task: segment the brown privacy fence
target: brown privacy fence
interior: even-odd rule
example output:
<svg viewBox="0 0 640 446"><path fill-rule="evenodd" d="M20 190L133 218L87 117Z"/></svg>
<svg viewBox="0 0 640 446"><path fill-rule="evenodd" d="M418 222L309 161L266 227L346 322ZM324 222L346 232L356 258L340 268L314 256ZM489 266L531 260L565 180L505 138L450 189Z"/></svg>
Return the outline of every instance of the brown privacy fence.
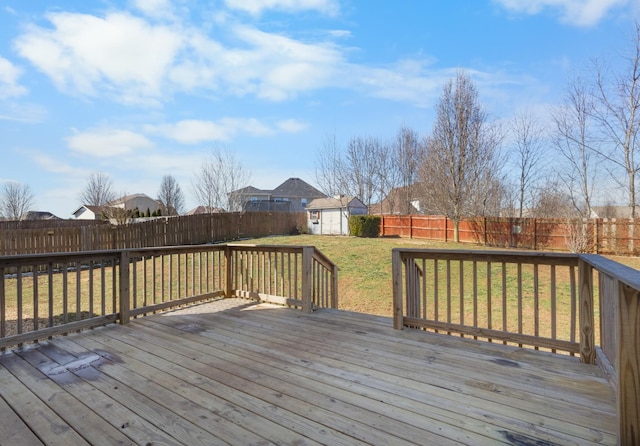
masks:
<svg viewBox="0 0 640 446"><path fill-rule="evenodd" d="M120 249L133 249L151 247L201 244L264 236L289 234L306 223L306 213L284 213L249 212L245 213L223 213L161 218L123 225L99 224L89 221L81 225L77 223L70 225L53 221L49 227L24 228L17 225L0 225L0 255L16 255Z"/></svg>
<svg viewBox="0 0 640 446"><path fill-rule="evenodd" d="M640 255L640 229L634 219L587 219L583 220L555 219L479 217L462 220L459 225L459 242L495 247L506 247L522 249L583 252L614 255ZM440 241L454 241L454 222L444 216L384 215L381 218L381 235Z"/></svg>

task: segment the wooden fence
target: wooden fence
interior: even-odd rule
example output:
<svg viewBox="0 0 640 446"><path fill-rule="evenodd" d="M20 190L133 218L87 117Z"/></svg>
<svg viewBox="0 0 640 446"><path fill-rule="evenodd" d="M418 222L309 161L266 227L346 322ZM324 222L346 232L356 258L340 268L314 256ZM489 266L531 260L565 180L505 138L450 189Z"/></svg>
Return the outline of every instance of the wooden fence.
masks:
<svg viewBox="0 0 640 446"><path fill-rule="evenodd" d="M253 213L223 213L161 218L123 225L114 225L89 221L82 225L64 225L54 221L50 227L25 228L18 225L0 225L0 255L16 255L120 249L131 249L162 246L193 245L273 235L285 235L294 232L296 228L306 224L306 213L279 213L255 212Z"/></svg>
<svg viewBox="0 0 640 446"><path fill-rule="evenodd" d="M461 221L459 227L460 242L495 247L505 247L521 249L584 252L611 255L640 255L640 228L636 229L637 222L633 219L600 219L578 220L556 219L480 217ZM453 221L443 216L389 215L381 215L381 235L441 241L454 241L454 226Z"/></svg>

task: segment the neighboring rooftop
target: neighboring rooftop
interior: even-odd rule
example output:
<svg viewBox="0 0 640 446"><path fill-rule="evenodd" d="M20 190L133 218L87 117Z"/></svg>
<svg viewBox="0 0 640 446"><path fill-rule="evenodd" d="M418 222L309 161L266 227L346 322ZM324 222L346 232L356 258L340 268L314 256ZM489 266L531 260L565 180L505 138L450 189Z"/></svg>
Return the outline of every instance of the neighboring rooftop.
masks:
<svg viewBox="0 0 640 446"><path fill-rule="evenodd" d="M271 192L274 197L296 197L300 198L307 197L325 197L326 195L314 187L299 178L290 178L278 186Z"/></svg>

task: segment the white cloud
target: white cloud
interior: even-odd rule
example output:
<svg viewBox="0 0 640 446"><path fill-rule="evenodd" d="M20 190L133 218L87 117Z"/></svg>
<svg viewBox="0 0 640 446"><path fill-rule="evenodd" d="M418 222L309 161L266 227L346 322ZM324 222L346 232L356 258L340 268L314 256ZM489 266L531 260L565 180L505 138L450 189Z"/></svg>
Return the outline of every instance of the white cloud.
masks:
<svg viewBox="0 0 640 446"><path fill-rule="evenodd" d="M33 161L45 171L59 174L86 175L86 171L82 169L76 168L67 163L49 155L38 152L32 152L30 156Z"/></svg>
<svg viewBox="0 0 640 446"><path fill-rule="evenodd" d="M431 96L451 74L448 70L435 71L427 68L431 62L425 58L403 60L379 68L349 62L346 55L352 50L333 42L335 36L349 36L347 31L326 35L326 41L306 42L287 36L266 32L250 25L238 25L236 21L223 21L210 28L176 23L162 25L125 13L113 12L102 17L84 14L63 13L49 14L50 28L32 26L13 42L18 52L51 78L61 90L69 93L117 101L129 105L155 105L171 101L175 94L184 93L201 97L252 96L269 101L286 101L312 91L327 88L341 88L355 90L364 95L423 105L431 104ZM162 132L186 143L229 139L238 128L252 129L247 123L197 122L184 122ZM295 4L305 8L329 8L334 2L310 0L301 2L271 1L241 2L229 0L231 5L238 8L285 7ZM163 10L169 7L166 0L132 0L141 11ZM253 131L264 134L275 130L258 126Z"/></svg>
<svg viewBox="0 0 640 446"><path fill-rule="evenodd" d="M78 132L72 136L66 138L67 145L76 152L102 158L115 157L132 154L136 152L140 149L147 149L154 146L145 136L127 130L111 129L99 129L97 130L82 132Z"/></svg>
<svg viewBox="0 0 640 446"><path fill-rule="evenodd" d="M182 38L178 32L167 27L150 25L141 19L122 13L112 13L103 18L85 14L57 13L48 16L54 28L50 29L32 27L15 41L17 51L51 78L60 89L86 95L98 95L104 89L124 100L134 102L156 99L164 93L164 77L182 43Z"/></svg>
<svg viewBox="0 0 640 446"><path fill-rule="evenodd" d="M173 7L171 1L167 0L133 0L133 5L139 10L149 17L160 18L173 18Z"/></svg>
<svg viewBox="0 0 640 446"><path fill-rule="evenodd" d="M25 94L27 90L24 86L19 85L18 80L21 74L19 69L8 60L0 56L0 99L4 99L12 97L16 97Z"/></svg>
<svg viewBox="0 0 640 446"><path fill-rule="evenodd" d="M0 120L28 123L39 123L45 121L48 115L47 110L42 106L28 103L0 102Z"/></svg>
<svg viewBox="0 0 640 446"><path fill-rule="evenodd" d="M156 126L148 126L144 129L151 133L156 133L161 135L166 138L171 139L183 144L193 144L210 141L229 140L229 130L214 122L202 120L184 120L173 124L168 124Z"/></svg>
<svg viewBox="0 0 640 446"><path fill-rule="evenodd" d="M196 144L204 142L217 141L228 141L234 136L239 133L245 133L257 136L271 135L273 131L270 127L253 118L228 118L223 118L217 122L205 120L184 120L171 124L166 124L154 126L149 125L145 127L146 131L152 134L158 134L166 138L177 141L182 144Z"/></svg>
<svg viewBox="0 0 640 446"><path fill-rule="evenodd" d="M559 10L563 21L569 23L580 26L589 26L594 25L604 18L608 12L615 8L629 4L629 0L494 0L499 4L511 11L519 13L524 13L533 15L538 14L546 9Z"/></svg>
<svg viewBox="0 0 640 446"><path fill-rule="evenodd" d="M281 130L287 133L298 133L303 131L307 129L308 125L305 123L295 119L289 119L285 120L277 122L277 127Z"/></svg>
<svg viewBox="0 0 640 446"><path fill-rule="evenodd" d="M337 14L339 9L337 0L225 0L226 5L230 8L244 11L254 15L260 15L263 11L271 9L287 12L298 12L308 10L314 10L324 14L333 15Z"/></svg>
<svg viewBox="0 0 640 446"><path fill-rule="evenodd" d="M294 40L284 36L266 33L254 28L246 27L238 27L235 34L254 49L246 54L239 54L241 63L245 63L249 71L245 71L245 79L254 80L257 95L262 98L277 101L284 100L294 96L300 92L331 86L339 81L339 70L344 64L344 56L338 48L331 44L310 44Z"/></svg>

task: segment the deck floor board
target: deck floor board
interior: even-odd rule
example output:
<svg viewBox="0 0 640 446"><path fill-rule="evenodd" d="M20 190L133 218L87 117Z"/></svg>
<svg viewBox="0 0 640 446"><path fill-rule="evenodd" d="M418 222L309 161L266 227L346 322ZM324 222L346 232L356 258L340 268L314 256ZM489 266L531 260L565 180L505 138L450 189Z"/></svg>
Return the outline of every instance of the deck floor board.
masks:
<svg viewBox="0 0 640 446"><path fill-rule="evenodd" d="M616 444L614 394L598 367L585 365L573 358L413 330L394 330L389 318L332 310L320 310L311 314L272 305L227 299L209 304L136 319L127 326L113 325L62 337L0 355L0 415L6 425L0 428L0 443L16 438L11 444L243 444L342 445L363 444L398 445L513 444Z"/></svg>

